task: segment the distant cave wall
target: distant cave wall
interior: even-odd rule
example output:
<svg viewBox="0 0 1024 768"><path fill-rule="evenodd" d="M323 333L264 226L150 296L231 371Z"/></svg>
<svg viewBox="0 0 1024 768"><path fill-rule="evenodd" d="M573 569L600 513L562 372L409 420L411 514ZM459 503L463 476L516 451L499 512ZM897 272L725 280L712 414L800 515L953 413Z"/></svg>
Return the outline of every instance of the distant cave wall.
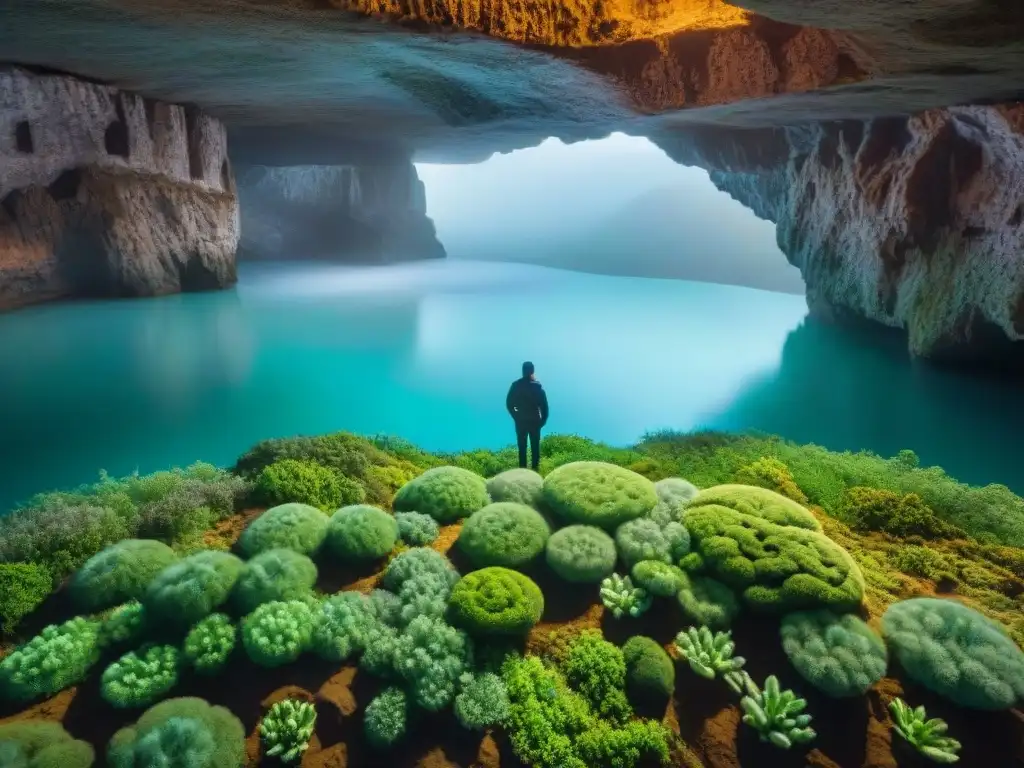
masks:
<svg viewBox="0 0 1024 768"><path fill-rule="evenodd" d="M241 207L241 238L238 257L243 260L320 260L354 263L383 263L445 257L444 248L437 239L434 224L427 215L424 185L410 160L365 166L341 166L249 167L239 172L238 191Z"/></svg>
<svg viewBox="0 0 1024 768"><path fill-rule="evenodd" d="M172 105L66 76L37 74L15 68L0 70L0 310L61 298L143 296L225 287L235 281L235 251L238 239L238 211L224 125L195 109Z"/></svg>
<svg viewBox="0 0 1024 768"><path fill-rule="evenodd" d="M716 185L777 226L778 245L806 279L808 308L817 317L836 320L867 320L906 330L911 354L945 361L1020 368L1024 360L1024 240L1024 105L938 109L911 117L840 122L792 130L701 133L669 137L658 142L678 161L708 168Z"/></svg>

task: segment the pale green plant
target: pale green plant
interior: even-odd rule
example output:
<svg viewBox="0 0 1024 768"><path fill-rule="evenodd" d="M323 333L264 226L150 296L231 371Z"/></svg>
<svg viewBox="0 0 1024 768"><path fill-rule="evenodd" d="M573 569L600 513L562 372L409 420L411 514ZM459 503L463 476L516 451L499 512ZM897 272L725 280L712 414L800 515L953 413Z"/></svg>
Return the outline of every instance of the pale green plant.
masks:
<svg viewBox="0 0 1024 768"><path fill-rule="evenodd" d="M713 633L706 625L699 628L692 627L678 633L675 639L675 647L696 674L708 679L721 677L738 693L742 693L745 676L740 672L745 663L744 657L734 656L735 644L731 638L731 632L721 632Z"/></svg>
<svg viewBox="0 0 1024 768"><path fill-rule="evenodd" d="M264 745L266 755L277 757L281 762L290 763L300 760L312 737L316 720L316 711L314 706L308 702L294 699L285 699L272 705L260 723L260 735Z"/></svg>
<svg viewBox="0 0 1024 768"><path fill-rule="evenodd" d="M652 597L645 589L634 585L630 577L613 574L601 582L600 596L603 604L609 609L615 618L620 619L626 616L637 617L643 614L651 607Z"/></svg>
<svg viewBox="0 0 1024 768"><path fill-rule="evenodd" d="M926 709L922 706L912 708L900 698L896 698L890 704L889 708L894 720L894 730L921 754L934 762L945 764L950 764L958 761L961 745L957 740L945 735L948 728L947 722L939 718L927 719Z"/></svg>
<svg viewBox="0 0 1024 768"><path fill-rule="evenodd" d="M806 700L795 695L792 690L780 688L777 678L773 675L766 679L764 689L759 689L749 675L744 675L746 693L741 700L741 707L744 713L742 720L758 731L761 739L783 749L788 749L794 744L808 743L816 737L816 733L810 726L811 716L803 712L806 707Z"/></svg>

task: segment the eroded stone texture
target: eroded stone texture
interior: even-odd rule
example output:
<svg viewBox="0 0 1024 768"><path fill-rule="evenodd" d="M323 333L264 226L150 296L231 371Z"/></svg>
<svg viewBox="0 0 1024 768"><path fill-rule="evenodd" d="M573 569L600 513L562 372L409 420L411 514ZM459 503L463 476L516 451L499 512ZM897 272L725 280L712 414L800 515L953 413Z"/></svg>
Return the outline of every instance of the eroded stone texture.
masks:
<svg viewBox="0 0 1024 768"><path fill-rule="evenodd" d="M66 296L144 296L223 287L235 282L235 252L238 236L238 212L223 125L196 110L152 101L125 92L71 78L10 69L0 72L0 310Z"/></svg>
<svg viewBox="0 0 1024 768"><path fill-rule="evenodd" d="M748 150L762 142L758 131L705 133L662 143L678 160L710 168L712 181L763 218L776 222L778 244L805 278L809 308L815 316L830 319L865 319L906 330L911 354L939 359L992 363L1009 362L1011 343L1024 340L1024 138L1020 107L968 107L930 111L914 117L842 122L767 133L760 153Z"/></svg>
<svg viewBox="0 0 1024 768"><path fill-rule="evenodd" d="M388 262L444 257L446 252L437 239L433 222L426 214L425 189L410 158L402 162L361 166L252 167L240 172L238 184L242 215L240 257L244 259L321 259L346 262Z"/></svg>

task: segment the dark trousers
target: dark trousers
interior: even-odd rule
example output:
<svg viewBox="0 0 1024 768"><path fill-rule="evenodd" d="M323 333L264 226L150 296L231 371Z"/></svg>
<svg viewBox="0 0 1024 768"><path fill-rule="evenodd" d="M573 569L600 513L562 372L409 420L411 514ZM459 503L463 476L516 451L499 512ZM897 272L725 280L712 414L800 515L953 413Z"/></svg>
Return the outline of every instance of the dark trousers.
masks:
<svg viewBox="0 0 1024 768"><path fill-rule="evenodd" d="M527 440L529 438L531 458L531 465L532 469L537 470L539 466L540 454L540 424L520 423L516 422L516 431L519 459L519 466L526 469L527 463Z"/></svg>

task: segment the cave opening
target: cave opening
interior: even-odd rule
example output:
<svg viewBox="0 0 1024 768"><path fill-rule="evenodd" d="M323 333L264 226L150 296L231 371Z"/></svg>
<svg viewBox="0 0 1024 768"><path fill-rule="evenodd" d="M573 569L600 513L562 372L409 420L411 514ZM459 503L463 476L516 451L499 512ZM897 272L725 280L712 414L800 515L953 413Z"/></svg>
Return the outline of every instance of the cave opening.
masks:
<svg viewBox="0 0 1024 768"><path fill-rule="evenodd" d="M34 151L34 145L31 127L28 121L19 121L15 126L15 140L17 151L23 154L32 154Z"/></svg>

